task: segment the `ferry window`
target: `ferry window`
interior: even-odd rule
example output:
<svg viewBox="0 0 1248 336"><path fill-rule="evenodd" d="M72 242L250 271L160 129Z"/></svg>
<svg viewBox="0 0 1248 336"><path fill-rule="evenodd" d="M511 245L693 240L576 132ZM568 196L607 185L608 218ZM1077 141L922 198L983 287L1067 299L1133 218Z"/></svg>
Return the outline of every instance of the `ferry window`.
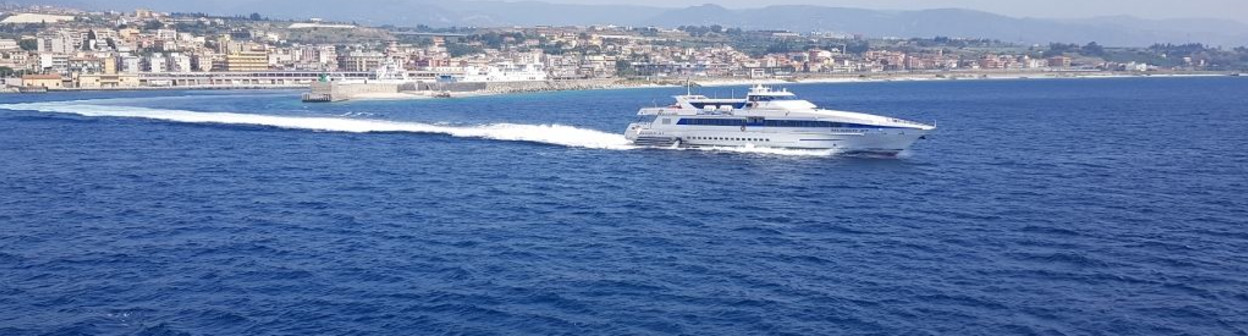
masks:
<svg viewBox="0 0 1248 336"><path fill-rule="evenodd" d="M691 125L714 126L742 126L747 124L745 119L723 119L715 118L711 119L705 118L688 118L686 119L681 119L676 123L679 125Z"/></svg>

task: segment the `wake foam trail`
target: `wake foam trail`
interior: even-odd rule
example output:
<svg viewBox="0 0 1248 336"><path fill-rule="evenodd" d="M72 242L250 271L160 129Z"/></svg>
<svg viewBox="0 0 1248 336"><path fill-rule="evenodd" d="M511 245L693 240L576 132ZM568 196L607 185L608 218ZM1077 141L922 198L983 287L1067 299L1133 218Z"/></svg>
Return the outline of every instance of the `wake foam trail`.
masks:
<svg viewBox="0 0 1248 336"><path fill-rule="evenodd" d="M2 109L63 113L95 117L126 117L188 123L251 125L322 131L358 133L379 132L403 132L444 134L452 136L541 143L584 148L621 150L636 148L623 135L561 125L533 125L502 123L477 126L448 126L411 122L323 117L299 117L220 112L200 112L180 110L155 109L139 107L96 105L66 102L0 105Z"/></svg>

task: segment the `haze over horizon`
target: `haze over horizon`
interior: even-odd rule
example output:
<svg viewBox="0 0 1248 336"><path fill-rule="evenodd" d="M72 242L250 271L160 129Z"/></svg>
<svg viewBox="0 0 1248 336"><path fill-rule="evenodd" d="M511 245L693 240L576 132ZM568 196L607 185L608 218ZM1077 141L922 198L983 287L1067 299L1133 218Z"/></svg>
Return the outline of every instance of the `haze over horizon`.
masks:
<svg viewBox="0 0 1248 336"><path fill-rule="evenodd" d="M1179 2L1168 0L1054 0L1039 2L1035 1L991 0L765 0L761 1L741 0L497 0L459 0L478 3L501 2L516 4L521 3L544 3L555 4L640 6L673 9L712 4L731 9L759 8L777 5L804 5L882 10L918 10L954 8L980 11L1018 18L1075 19L1121 16L1130 16L1147 19L1187 19L1210 18L1236 21L1248 25L1248 0L1190 0ZM143 7L150 6L165 10L207 11L218 12L225 9L240 10L252 7L259 9L266 8L271 2L267 0L217 0L209 2L185 0L1 0L7 3L48 4L129 10L136 6ZM377 1L362 1L401 7L411 4L422 3L436 4L441 1L417 0L381 0ZM338 0L308 0L300 3L308 8L331 7L341 4Z"/></svg>
<svg viewBox="0 0 1248 336"><path fill-rule="evenodd" d="M1064 19L1109 16L1132 16L1150 19L1202 18L1230 19L1248 24L1248 0L1191 0L1180 2L1165 0L1108 0L1098 1L1076 0L1053 0L1040 2L983 0L774 0L762 1L740 0L635 0L628 1L610 0L538 0L544 2L568 4L603 5L638 5L673 8L712 4L734 9L756 8L774 5L808 5L886 10L914 10L948 8L957 8L984 11L1008 16ZM534 0L502 0L506 2L525 2Z"/></svg>

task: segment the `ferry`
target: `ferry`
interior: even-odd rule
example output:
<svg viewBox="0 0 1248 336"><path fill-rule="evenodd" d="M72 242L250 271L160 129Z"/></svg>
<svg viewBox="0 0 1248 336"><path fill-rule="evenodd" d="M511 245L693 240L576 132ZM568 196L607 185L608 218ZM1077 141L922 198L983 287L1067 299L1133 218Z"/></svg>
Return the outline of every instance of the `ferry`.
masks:
<svg viewBox="0 0 1248 336"><path fill-rule="evenodd" d="M808 101L798 99L794 93L759 85L750 89L745 98L719 99L691 94L675 96L676 102L670 106L641 108L638 114L638 119L628 126L624 136L638 146L653 147L762 147L796 149L833 150L839 153L893 156L905 150L937 127L932 125L890 117L862 113L823 109Z"/></svg>

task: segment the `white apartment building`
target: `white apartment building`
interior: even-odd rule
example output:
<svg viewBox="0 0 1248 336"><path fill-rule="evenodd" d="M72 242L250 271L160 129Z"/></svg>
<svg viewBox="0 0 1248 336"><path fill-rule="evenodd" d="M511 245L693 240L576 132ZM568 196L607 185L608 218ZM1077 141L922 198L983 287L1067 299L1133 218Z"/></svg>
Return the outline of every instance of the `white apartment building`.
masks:
<svg viewBox="0 0 1248 336"><path fill-rule="evenodd" d="M146 57L147 68L147 72L157 73L164 72L168 71L168 63L166 59L163 55L152 55Z"/></svg>

